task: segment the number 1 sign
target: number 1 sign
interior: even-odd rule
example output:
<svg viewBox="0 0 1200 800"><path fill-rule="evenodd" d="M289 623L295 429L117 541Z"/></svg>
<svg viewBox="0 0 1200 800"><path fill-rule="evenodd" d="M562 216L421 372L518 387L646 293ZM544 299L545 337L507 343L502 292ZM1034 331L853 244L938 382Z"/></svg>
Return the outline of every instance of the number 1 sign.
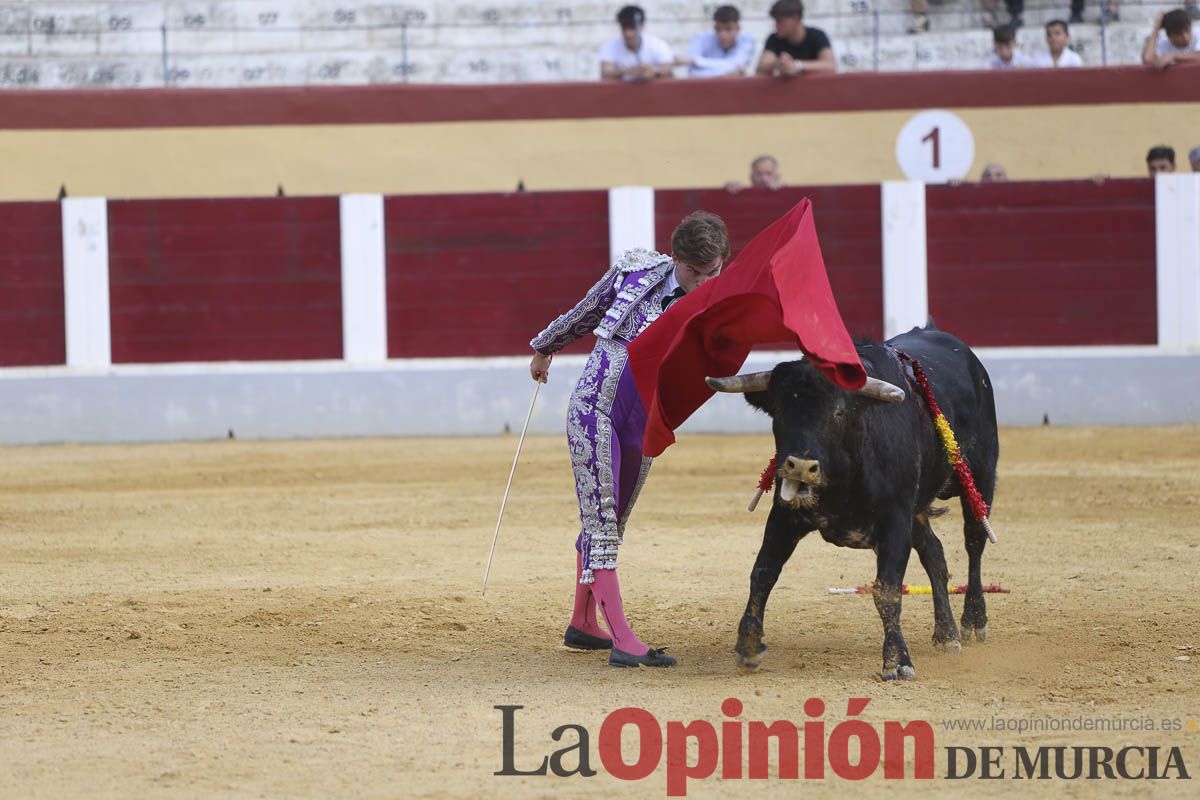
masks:
<svg viewBox="0 0 1200 800"><path fill-rule="evenodd" d="M906 178L932 183L940 183L965 177L974 159L974 139L968 126L955 114L942 110L929 110L918 113L907 121L899 133L896 143L896 159Z"/></svg>

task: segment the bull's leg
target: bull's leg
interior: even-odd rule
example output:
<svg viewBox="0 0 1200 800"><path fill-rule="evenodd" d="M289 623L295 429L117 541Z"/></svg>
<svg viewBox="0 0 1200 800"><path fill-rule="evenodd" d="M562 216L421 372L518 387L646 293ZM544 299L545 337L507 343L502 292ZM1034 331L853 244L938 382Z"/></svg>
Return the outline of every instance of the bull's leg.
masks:
<svg viewBox="0 0 1200 800"><path fill-rule="evenodd" d="M969 510L964 502L964 529L965 545L968 556L968 582L961 619L962 635L964 641L970 641L973 637L981 642L987 640L987 617L985 600L982 588L981 569L981 559L987 541L986 532L981 524L971 519Z"/></svg>
<svg viewBox="0 0 1200 800"><path fill-rule="evenodd" d="M762 641L765 605L785 563L791 556L798 542L806 532L797 532L789 517L789 513L773 506L765 528L763 542L751 573L749 598L745 612L739 626L736 650L738 664L749 669L756 669L761 666L763 653L768 649Z"/></svg>
<svg viewBox="0 0 1200 800"><path fill-rule="evenodd" d="M888 527L883 531L876 548L877 560L877 574L873 594L876 607L882 621L884 631L882 676L884 681L915 678L915 671L900 626L902 582L912 546L911 523L910 518L900 518L888 522Z"/></svg>
<svg viewBox="0 0 1200 800"><path fill-rule="evenodd" d="M929 525L928 516L919 513L913 520L912 531L913 548L917 551L920 560L931 582L935 623L932 639L936 648L958 653L961 648L958 630L953 614L947 589L949 575L942 544Z"/></svg>
<svg viewBox="0 0 1200 800"><path fill-rule="evenodd" d="M975 521L967 500L964 496L961 501L964 523L965 546L968 556L968 582L961 620L963 641L970 641L973 637L981 642L986 641L988 620L981 576L981 559L987 540L986 532L982 524ZM994 472L980 469L975 474L977 486L985 502L991 507L995 482Z"/></svg>

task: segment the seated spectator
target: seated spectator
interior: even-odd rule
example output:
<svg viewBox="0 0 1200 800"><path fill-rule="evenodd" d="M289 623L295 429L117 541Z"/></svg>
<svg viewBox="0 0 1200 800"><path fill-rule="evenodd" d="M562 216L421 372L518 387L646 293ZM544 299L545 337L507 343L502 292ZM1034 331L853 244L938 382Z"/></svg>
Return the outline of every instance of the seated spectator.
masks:
<svg viewBox="0 0 1200 800"><path fill-rule="evenodd" d="M1083 63L1079 55L1068 47L1069 37L1068 23L1061 20L1054 20L1046 24L1045 29L1046 40L1048 49L1047 53L1038 53L1033 60L1033 67L1051 68L1082 67Z"/></svg>
<svg viewBox="0 0 1200 800"><path fill-rule="evenodd" d="M1176 172L1175 159L1175 152L1173 148L1165 145L1161 145L1150 148L1146 157L1149 177L1153 177L1156 173L1172 173Z"/></svg>
<svg viewBox="0 0 1200 800"><path fill-rule="evenodd" d="M994 52L985 62L984 69L1001 70L1028 67L1030 63L1027 57L1018 51L1015 29L1009 25L1001 25L993 30Z"/></svg>
<svg viewBox="0 0 1200 800"><path fill-rule="evenodd" d="M740 32L740 13L735 6L725 5L717 8L713 15L714 31L695 35L689 48L687 58L683 60L688 66L688 76L693 77L711 77L746 74L754 58L755 40L751 35Z"/></svg>
<svg viewBox="0 0 1200 800"><path fill-rule="evenodd" d="M750 169L750 186L754 188L765 188L773 191L783 188L783 181L778 160L772 155L760 155L751 162ZM736 193L749 187L745 184L735 181L731 181L725 185L726 190L732 193Z"/></svg>
<svg viewBox="0 0 1200 800"><path fill-rule="evenodd" d="M618 12L617 21L621 29L621 35L604 43L600 50L601 78L634 81L645 81L672 76L675 63L673 52L666 42L655 36L643 33L645 14L639 6L625 6Z"/></svg>
<svg viewBox="0 0 1200 800"><path fill-rule="evenodd" d="M1154 27L1144 46L1142 58L1144 64L1160 70L1178 62L1200 60L1200 40L1193 36L1191 19L1187 10L1180 8L1165 13L1161 12L1156 16Z"/></svg>
<svg viewBox="0 0 1200 800"><path fill-rule="evenodd" d="M1009 26L1014 30L1023 26L1023 20L1024 0L1004 0L1004 4L1009 15ZM999 17L999 10L1000 0L981 0L981 4L986 13L984 22L985 26L995 29L1000 26Z"/></svg>
<svg viewBox="0 0 1200 800"><path fill-rule="evenodd" d="M791 77L807 72L836 73L837 65L828 36L820 29L803 25L803 4L801 0L777 0L769 12L775 23L775 32L769 36L757 67L757 74L781 78Z"/></svg>
<svg viewBox="0 0 1200 800"><path fill-rule="evenodd" d="M1190 150L1188 155L1191 168L1193 172L1200 172L1200 144Z"/></svg>
<svg viewBox="0 0 1200 800"><path fill-rule="evenodd" d="M930 20L928 14L929 8L929 0L910 0L910 8L913 15L911 24L908 29L908 34L918 34L930 31Z"/></svg>
<svg viewBox="0 0 1200 800"><path fill-rule="evenodd" d="M1101 4L1101 18L1106 22L1115 22L1120 21L1119 9L1117 0L1108 0L1108 2ZM1070 5L1070 15L1069 22L1072 24L1084 22L1083 15L1083 9L1085 4L1085 0L1071 0Z"/></svg>
<svg viewBox="0 0 1200 800"><path fill-rule="evenodd" d="M984 167L980 176L980 183L1005 182L1009 180L1006 170L1003 166L995 162L989 162Z"/></svg>

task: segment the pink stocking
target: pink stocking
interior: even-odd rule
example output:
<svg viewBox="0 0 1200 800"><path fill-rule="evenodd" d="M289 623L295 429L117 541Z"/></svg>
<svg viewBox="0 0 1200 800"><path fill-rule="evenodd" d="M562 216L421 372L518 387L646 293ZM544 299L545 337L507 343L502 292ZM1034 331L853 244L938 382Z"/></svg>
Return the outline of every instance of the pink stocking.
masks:
<svg viewBox="0 0 1200 800"><path fill-rule="evenodd" d="M609 638L608 633L599 624L596 614L596 604L593 592L593 584L584 585L579 583L582 567L582 556L577 550L575 594L574 605L570 625L578 630L590 635L605 639Z"/></svg>
<svg viewBox="0 0 1200 800"><path fill-rule="evenodd" d="M595 578L592 588L602 616L612 636L614 647L618 650L636 656L645 655L650 648L636 636L629 626L625 617L618 578L616 569L594 569Z"/></svg>

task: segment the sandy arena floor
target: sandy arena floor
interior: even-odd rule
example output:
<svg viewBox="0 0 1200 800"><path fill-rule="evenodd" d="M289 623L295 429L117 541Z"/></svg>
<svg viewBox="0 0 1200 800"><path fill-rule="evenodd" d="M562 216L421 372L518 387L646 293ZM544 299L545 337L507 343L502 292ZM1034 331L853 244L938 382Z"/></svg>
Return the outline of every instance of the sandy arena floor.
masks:
<svg viewBox="0 0 1200 800"><path fill-rule="evenodd" d="M930 599L906 598L904 622L919 678L899 685L879 682L881 624L869 598L826 595L826 586L862 584L873 576L873 557L806 538L786 569L768 609L766 666L757 674L738 674L731 651L767 509L749 515L744 507L772 445L765 437L686 437L655 465L621 554L626 600L636 631L680 658L675 671L617 671L606 666L606 653L579 654L560 647L571 596L576 515L564 442L560 437L530 439L519 468L486 599L479 596L480 578L516 438L160 445L156 446L9 448L0 460L0 796L27 797L664 797L665 769L636 784L609 778L501 777L501 704L525 705L517 720L517 765L526 769L556 748L549 731L572 722L590 730L592 768L601 768L595 745L605 714L622 705L644 706L660 720L722 720L720 701L732 695L746 703L743 719L804 721L803 700L825 699L827 731L843 718L847 697L870 697L866 721L928 719L937 733L937 781L803 781L693 781L689 797L896 794L999 796L1014 789L1041 796L1193 796L1200 764L1200 601L1200 427L1164 429L1005 430L994 522L1001 541L984 555L984 579L1012 587L1012 595L989 595L990 640L952 655L933 652ZM945 746L1124 745L1179 746L1194 781L947 781ZM1178 720L1179 731L1039 733L948 731L946 720L1076 718ZM966 581L958 508L935 522L956 579ZM914 555L908 578L926 582Z"/></svg>

